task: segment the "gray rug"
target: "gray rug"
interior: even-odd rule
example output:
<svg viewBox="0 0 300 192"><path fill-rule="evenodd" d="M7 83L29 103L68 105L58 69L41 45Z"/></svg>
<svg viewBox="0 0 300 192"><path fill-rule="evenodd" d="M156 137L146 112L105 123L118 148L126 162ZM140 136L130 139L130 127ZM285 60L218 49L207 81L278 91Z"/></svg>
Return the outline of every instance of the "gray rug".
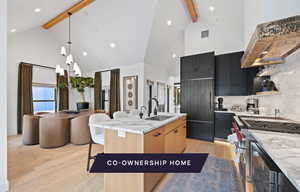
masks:
<svg viewBox="0 0 300 192"><path fill-rule="evenodd" d="M167 183L165 187L161 192L240 192L240 184L238 174L233 161L218 158L209 156L206 161L201 173L176 173Z"/></svg>

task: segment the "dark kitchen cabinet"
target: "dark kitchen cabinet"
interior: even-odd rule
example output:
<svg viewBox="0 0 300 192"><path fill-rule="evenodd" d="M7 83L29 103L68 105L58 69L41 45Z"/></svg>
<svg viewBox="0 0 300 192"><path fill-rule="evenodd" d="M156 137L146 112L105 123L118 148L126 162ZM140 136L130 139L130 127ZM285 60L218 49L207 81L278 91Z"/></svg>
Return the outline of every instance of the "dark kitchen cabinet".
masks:
<svg viewBox="0 0 300 192"><path fill-rule="evenodd" d="M257 68L241 69L241 59L244 52L235 52L237 53L232 53L220 55L216 56L216 96L242 96L251 95L253 92L253 80L257 72Z"/></svg>
<svg viewBox="0 0 300 192"><path fill-rule="evenodd" d="M227 139L227 136L231 134L232 123L233 119L234 113L229 113L215 112L215 137L225 139Z"/></svg>
<svg viewBox="0 0 300 192"><path fill-rule="evenodd" d="M187 137L192 138L200 139L210 141L214 141L214 96L215 84L214 80L215 64L215 57L213 52L208 53L184 57L181 58L181 112L187 113Z"/></svg>

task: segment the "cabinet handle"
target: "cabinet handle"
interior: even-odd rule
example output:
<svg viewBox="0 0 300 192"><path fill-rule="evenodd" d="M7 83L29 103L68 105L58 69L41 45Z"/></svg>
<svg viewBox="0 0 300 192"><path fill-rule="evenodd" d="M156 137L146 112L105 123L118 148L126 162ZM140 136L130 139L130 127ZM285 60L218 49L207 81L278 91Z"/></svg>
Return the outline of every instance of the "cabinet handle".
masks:
<svg viewBox="0 0 300 192"><path fill-rule="evenodd" d="M161 135L161 133L158 133L153 136L156 137L157 137Z"/></svg>
<svg viewBox="0 0 300 192"><path fill-rule="evenodd" d="M211 113L212 103L212 93L210 91L210 98L209 96L210 104L210 111Z"/></svg>

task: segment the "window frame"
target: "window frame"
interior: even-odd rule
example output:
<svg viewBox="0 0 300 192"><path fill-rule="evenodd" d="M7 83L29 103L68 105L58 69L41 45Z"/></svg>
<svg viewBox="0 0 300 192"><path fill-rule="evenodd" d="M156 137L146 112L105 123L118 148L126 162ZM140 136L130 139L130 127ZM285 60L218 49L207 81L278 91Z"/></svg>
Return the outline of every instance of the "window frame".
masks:
<svg viewBox="0 0 300 192"><path fill-rule="evenodd" d="M49 88L54 88L54 100L33 100L33 98L32 99L32 103L47 102L54 102L55 106L54 112L57 112L57 88L56 84L52 84L40 83L32 83L32 88L34 87ZM38 112L33 112L36 113L40 113ZM44 111L39 111L42 112ZM33 97L33 95L31 96Z"/></svg>

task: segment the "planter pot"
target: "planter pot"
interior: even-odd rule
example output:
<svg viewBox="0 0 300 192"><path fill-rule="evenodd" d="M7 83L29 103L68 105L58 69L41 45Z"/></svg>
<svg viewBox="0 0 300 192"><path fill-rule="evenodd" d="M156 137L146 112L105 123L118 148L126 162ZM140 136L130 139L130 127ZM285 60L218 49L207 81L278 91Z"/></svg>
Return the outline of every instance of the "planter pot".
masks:
<svg viewBox="0 0 300 192"><path fill-rule="evenodd" d="M78 102L77 105L77 111L86 110L84 109L89 109L89 102Z"/></svg>

